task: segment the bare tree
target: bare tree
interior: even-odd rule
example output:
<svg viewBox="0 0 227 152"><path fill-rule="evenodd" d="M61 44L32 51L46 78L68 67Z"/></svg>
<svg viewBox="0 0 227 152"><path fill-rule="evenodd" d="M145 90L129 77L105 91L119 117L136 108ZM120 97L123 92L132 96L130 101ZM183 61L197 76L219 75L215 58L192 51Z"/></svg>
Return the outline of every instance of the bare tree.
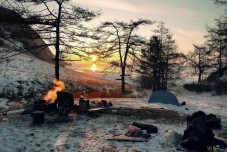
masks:
<svg viewBox="0 0 227 152"><path fill-rule="evenodd" d="M13 9L22 15L23 19L22 24L28 24L32 26L41 36L41 38L45 40L50 46L54 46L55 50L55 76L58 80L60 75L59 72L59 63L62 59L61 56L76 56L76 55L80 56L82 55L81 51L85 51L89 44L82 38L95 38L88 29L83 26L82 22L86 22L91 20L96 17L101 13L97 12L93 12L75 5L68 0L16 0L10 1L6 0L6 4L5 2L3 6ZM63 53L67 53L67 55L63 55Z"/></svg>
<svg viewBox="0 0 227 152"><path fill-rule="evenodd" d="M215 70L215 71L219 73L219 77L222 77L223 75L223 70L222 70L226 65L227 67L227 29L226 27L227 23L225 18L218 18L220 19L216 19L216 26L211 28L210 26L208 29L208 35L206 36L208 45L212 56L213 57L212 66Z"/></svg>
<svg viewBox="0 0 227 152"><path fill-rule="evenodd" d="M205 72L210 69L210 63L211 59L209 58L210 56L209 51L205 45L200 45L202 46L197 45L193 45L194 47L194 52L190 53L187 57L185 55L185 57L189 62L191 66L195 69L195 73L198 77L198 82L201 82L203 80Z"/></svg>
<svg viewBox="0 0 227 152"><path fill-rule="evenodd" d="M122 93L125 93L125 84L126 68L130 67L130 65L129 60L133 60L136 56L136 51L138 51L138 49L137 48L141 46L144 42L142 38L134 33L141 25L148 25L154 23L149 20L139 19L135 21L131 21L127 23L125 22L105 22L100 26L98 31L101 38L102 37L103 38L101 43L108 44L107 46L106 44L106 50L104 54L107 56L110 56L114 54L117 54L117 59L111 62L113 65L118 66L121 70L121 78L118 80L121 80L121 89Z"/></svg>

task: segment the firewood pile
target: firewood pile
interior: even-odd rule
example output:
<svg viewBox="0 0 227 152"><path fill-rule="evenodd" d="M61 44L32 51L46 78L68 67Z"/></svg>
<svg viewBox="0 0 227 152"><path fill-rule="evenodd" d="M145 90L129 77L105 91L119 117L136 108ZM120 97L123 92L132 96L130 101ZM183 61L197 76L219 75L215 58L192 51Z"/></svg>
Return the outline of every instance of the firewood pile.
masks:
<svg viewBox="0 0 227 152"><path fill-rule="evenodd" d="M88 100L84 98L79 98L78 105L76 104L72 104L68 102L60 101L60 104L55 102L53 103L49 103L44 100L41 100L34 102L34 105L32 115L33 119L33 123L43 123L47 121L49 122L53 122L53 118L55 122L61 122L65 120L66 121L74 119L76 115L76 113L83 114L90 114L93 112L101 111L105 111L105 109L108 109L113 106L111 102L107 102L106 100L102 100L98 102ZM51 119L50 117L52 117L52 121ZM47 119L49 120L44 120Z"/></svg>

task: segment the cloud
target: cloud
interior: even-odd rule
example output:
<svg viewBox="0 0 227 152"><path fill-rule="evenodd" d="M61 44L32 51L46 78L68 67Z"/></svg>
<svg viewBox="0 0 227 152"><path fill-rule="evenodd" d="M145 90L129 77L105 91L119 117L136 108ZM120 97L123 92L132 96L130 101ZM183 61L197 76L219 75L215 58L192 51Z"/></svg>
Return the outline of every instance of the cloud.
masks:
<svg viewBox="0 0 227 152"><path fill-rule="evenodd" d="M158 15L169 17L169 16L174 17L199 17L200 15L199 13L189 9L185 8L176 7L176 6L170 4L156 3L152 1L142 1L140 2L132 0L128 1L124 0L74 0L72 1L78 4L92 6L100 8L100 9L105 8L113 9L118 10L125 11L133 13L137 13L137 17L140 16L142 17L147 16L151 17L152 16L160 16Z"/></svg>
<svg viewBox="0 0 227 152"><path fill-rule="evenodd" d="M115 1L111 0L72 0L76 3L86 5L94 6L102 8L102 7L105 8L116 9L125 11L134 12L142 13L145 11L143 10L137 6L132 3L126 2L122 0L113 0Z"/></svg>
<svg viewBox="0 0 227 152"><path fill-rule="evenodd" d="M149 14L157 15L179 17L197 17L201 16L200 13L193 10L187 8L179 7L168 5L155 5L157 6L150 4L151 5L147 5L143 4L145 5L141 5L141 9L145 12Z"/></svg>
<svg viewBox="0 0 227 152"><path fill-rule="evenodd" d="M126 20L132 18L139 18L137 17L147 18L153 20L161 20L165 22L169 25L169 23L172 24L170 29L174 36L174 37L179 45L179 49L182 50L188 51L193 49L193 43L198 44L203 43L205 32L198 32L198 28L194 32L195 27L200 26L196 19L203 19L202 13L195 9L191 8L186 5L175 5L175 3L168 2L164 3L162 2L158 2L154 0L140 0L142 1L134 0L72 0L77 4L89 7L96 7L100 9L108 9L111 11L107 11L98 19L102 21L109 20ZM151 34L151 30L144 30L144 27L143 30L139 30L142 34L149 38L150 34ZM183 0L186 1L192 1L190 0ZM178 30L177 27L181 27ZM186 28L183 27L188 27Z"/></svg>
<svg viewBox="0 0 227 152"><path fill-rule="evenodd" d="M202 36L203 38L204 33L196 31L181 29L173 29L174 33L177 33L179 36L184 37L197 37L200 36L198 37Z"/></svg>
<svg viewBox="0 0 227 152"><path fill-rule="evenodd" d="M199 13L188 9L182 8L177 8L174 10L175 14L179 14L183 16L188 16L197 17L201 15Z"/></svg>
<svg viewBox="0 0 227 152"><path fill-rule="evenodd" d="M174 29L170 30L173 32L174 39L178 42L176 43L181 45L179 45L179 50L185 52L185 53L193 50L193 44L200 44L204 43L204 39L205 40L203 36L206 34L202 32L195 31L183 29L178 28L180 29Z"/></svg>

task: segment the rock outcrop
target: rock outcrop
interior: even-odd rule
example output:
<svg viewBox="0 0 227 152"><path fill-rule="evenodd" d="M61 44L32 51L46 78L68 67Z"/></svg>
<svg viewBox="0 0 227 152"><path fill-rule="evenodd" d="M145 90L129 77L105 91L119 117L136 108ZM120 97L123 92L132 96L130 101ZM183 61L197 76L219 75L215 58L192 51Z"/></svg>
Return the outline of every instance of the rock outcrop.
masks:
<svg viewBox="0 0 227 152"><path fill-rule="evenodd" d="M19 14L12 10L2 7L0 7L0 46L9 49L16 51L22 51L27 53L35 57L50 63L54 63L54 55L49 48L45 42L40 36L31 26L27 24L23 24L24 20ZM66 63L64 62L60 64L62 65L66 65Z"/></svg>

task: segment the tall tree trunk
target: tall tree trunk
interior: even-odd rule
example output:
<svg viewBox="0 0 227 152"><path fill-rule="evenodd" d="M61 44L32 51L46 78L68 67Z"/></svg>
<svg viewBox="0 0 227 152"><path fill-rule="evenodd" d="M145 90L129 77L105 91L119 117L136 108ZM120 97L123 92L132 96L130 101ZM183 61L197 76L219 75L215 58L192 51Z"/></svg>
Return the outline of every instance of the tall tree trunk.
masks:
<svg viewBox="0 0 227 152"><path fill-rule="evenodd" d="M153 87L152 87L152 91L154 92L155 91L157 90L157 68L155 67L153 68ZM155 65L156 66L156 65Z"/></svg>
<svg viewBox="0 0 227 152"><path fill-rule="evenodd" d="M199 69L198 82L201 82L201 78L202 74L201 65L202 64L201 61L201 52L199 50L199 63L198 64L199 68L198 71Z"/></svg>
<svg viewBox="0 0 227 152"><path fill-rule="evenodd" d="M203 70L199 69L198 82L201 82L202 81L201 77L202 79L202 71Z"/></svg>
<svg viewBox="0 0 227 152"><path fill-rule="evenodd" d="M60 51L60 28L61 10L62 8L60 3L59 6L59 10L57 19L56 28L56 38L55 47L56 51L55 60L55 78L59 80L60 78L59 69L60 63L59 65Z"/></svg>
<svg viewBox="0 0 227 152"><path fill-rule="evenodd" d="M199 73L198 82L201 82L201 72Z"/></svg>
<svg viewBox="0 0 227 152"><path fill-rule="evenodd" d="M223 69L222 62L223 64L222 59L222 52L221 47L222 49L221 43L219 47L219 51L218 64L218 70L219 78L223 76L223 74L222 67Z"/></svg>
<svg viewBox="0 0 227 152"><path fill-rule="evenodd" d="M59 62L60 50L59 43L60 45L59 41L60 37L59 39L59 28L57 25L56 30L56 44L55 49L56 47L55 63L55 78L58 79L59 79L60 75L59 77L60 74L59 73Z"/></svg>
<svg viewBox="0 0 227 152"><path fill-rule="evenodd" d="M168 83L169 69L169 54L168 52L166 61L165 65L166 63L165 67L166 71L165 72L165 85L164 90L167 90Z"/></svg>
<svg viewBox="0 0 227 152"><path fill-rule="evenodd" d="M122 68L121 83L121 88L122 94L125 94L125 65L123 65Z"/></svg>
<svg viewBox="0 0 227 152"><path fill-rule="evenodd" d="M122 92L124 95L125 91L125 77L126 63L129 51L129 43L131 36L132 32L135 27L132 27L130 30L127 40L126 46L126 50L124 56L122 68Z"/></svg>

